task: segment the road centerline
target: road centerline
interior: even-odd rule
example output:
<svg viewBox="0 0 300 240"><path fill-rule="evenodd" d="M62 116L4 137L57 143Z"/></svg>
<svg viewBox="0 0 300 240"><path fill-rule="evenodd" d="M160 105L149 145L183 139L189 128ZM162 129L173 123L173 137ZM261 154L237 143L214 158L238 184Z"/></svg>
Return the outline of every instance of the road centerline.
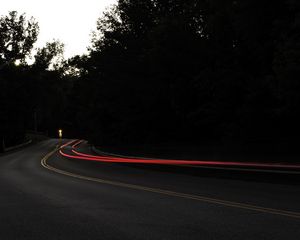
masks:
<svg viewBox="0 0 300 240"><path fill-rule="evenodd" d="M137 190L155 193L170 196L187 199L219 205L236 208L260 212L288 217L296 219L300 219L300 213L296 212L277 209L262 207L254 205L224 200L202 196L177 192L163 189L146 187L141 185L130 184L121 182L108 180L92 177L85 176L78 174L59 169L48 164L47 161L52 155L56 153L59 148L56 148L41 159L41 165L45 168L53 172L67 176L87 181L95 182L108 185Z"/></svg>

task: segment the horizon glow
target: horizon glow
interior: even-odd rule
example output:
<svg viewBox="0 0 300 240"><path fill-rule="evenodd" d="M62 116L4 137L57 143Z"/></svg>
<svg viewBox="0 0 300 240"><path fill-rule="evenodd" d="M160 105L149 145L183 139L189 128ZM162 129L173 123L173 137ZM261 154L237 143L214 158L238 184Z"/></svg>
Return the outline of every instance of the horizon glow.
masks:
<svg viewBox="0 0 300 240"><path fill-rule="evenodd" d="M76 55L81 55L87 53L87 48L90 44L91 36L92 31L96 29L96 24L97 20L110 5L115 4L118 0L85 0L87 1L79 0L54 0L50 1L30 0L11 0L1 2L0 15L3 16L8 15L8 11L16 11L20 14L25 13L28 21L32 16L39 23L40 31L37 42L34 47L37 48L45 46L46 42L54 40L58 40L65 44L65 49L64 56L66 59Z"/></svg>

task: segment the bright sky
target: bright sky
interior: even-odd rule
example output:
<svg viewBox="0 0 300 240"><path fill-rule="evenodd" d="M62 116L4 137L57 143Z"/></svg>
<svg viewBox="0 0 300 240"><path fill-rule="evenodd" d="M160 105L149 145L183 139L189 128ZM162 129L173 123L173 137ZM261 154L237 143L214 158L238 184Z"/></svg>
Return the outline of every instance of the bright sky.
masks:
<svg viewBox="0 0 300 240"><path fill-rule="evenodd" d="M40 32L36 46L37 47L44 46L46 42L54 39L58 39L65 44L65 59L78 54L86 53L86 49L90 42L92 30L95 30L96 26L96 20L100 17L102 12L109 6L117 2L116 0L53 0L49 1L37 0L2 0L0 8L0 15L7 15L8 11L16 10L20 14L25 12L28 20L32 16L38 21L40 28Z"/></svg>

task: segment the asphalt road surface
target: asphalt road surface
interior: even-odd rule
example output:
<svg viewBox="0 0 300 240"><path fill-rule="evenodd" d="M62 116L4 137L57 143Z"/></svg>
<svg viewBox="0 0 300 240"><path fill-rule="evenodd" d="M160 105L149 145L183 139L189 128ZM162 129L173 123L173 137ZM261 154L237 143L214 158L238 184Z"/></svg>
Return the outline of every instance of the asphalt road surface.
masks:
<svg viewBox="0 0 300 240"><path fill-rule="evenodd" d="M238 240L273 239L300 240L300 186L296 178L284 182L285 176L275 174L268 178L243 177L254 173L231 173L222 174L200 169L192 172L173 167L158 167L113 163L103 163L66 159L53 150L59 142L53 139L42 142L17 151L0 156L0 240L19 239L130 239L214 239ZM83 145L81 150L88 151L87 147Z"/></svg>

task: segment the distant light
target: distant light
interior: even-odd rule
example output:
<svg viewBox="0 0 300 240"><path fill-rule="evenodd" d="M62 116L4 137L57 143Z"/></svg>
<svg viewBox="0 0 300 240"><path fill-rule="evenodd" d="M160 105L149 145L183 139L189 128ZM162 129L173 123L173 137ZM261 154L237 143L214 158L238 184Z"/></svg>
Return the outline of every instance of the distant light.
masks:
<svg viewBox="0 0 300 240"><path fill-rule="evenodd" d="M58 130L59 136L59 138L62 138L62 129L60 129Z"/></svg>

